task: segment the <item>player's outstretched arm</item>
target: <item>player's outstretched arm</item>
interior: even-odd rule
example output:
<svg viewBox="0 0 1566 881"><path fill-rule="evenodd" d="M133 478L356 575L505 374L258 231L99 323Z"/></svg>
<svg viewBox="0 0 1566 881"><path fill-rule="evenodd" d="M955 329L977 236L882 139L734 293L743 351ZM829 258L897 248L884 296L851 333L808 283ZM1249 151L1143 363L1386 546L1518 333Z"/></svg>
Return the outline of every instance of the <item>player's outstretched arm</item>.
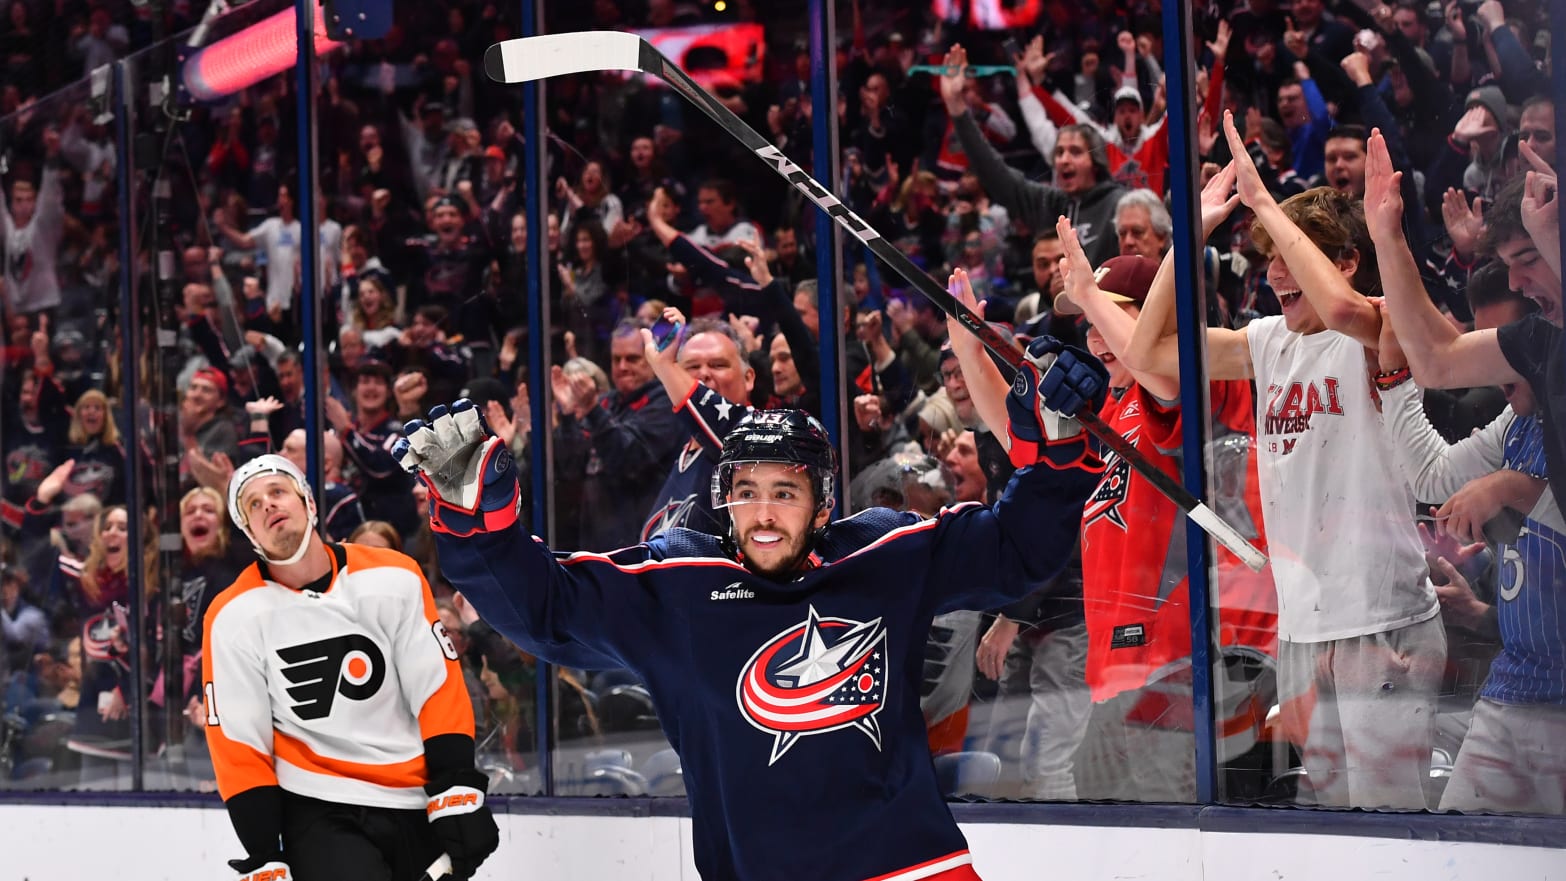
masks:
<svg viewBox="0 0 1566 881"><path fill-rule="evenodd" d="M1086 498L1097 483L1104 468L1075 416L1085 410L1098 411L1107 392L1108 375L1103 365L1083 350L1065 346L1051 336L1041 336L1030 343L1025 361L1006 399L1010 459L1018 469L993 507L960 506L940 514L932 540L928 586L938 610L997 607L1015 601L1062 570L1071 557Z"/></svg>
<svg viewBox="0 0 1566 881"><path fill-rule="evenodd" d="M417 474L430 490L430 523L436 535L442 574L469 600L490 625L524 649L554 663L577 667L634 666L621 656L620 647L649 641L643 631L654 616L638 612L652 602L637 575L617 566L608 556L582 554L561 562L540 539L528 535L518 524L521 497L515 464L504 443L489 430L471 401L463 399L431 409L428 420L411 420L392 452L404 469ZM641 553L637 563L649 556L645 547L619 553Z"/></svg>

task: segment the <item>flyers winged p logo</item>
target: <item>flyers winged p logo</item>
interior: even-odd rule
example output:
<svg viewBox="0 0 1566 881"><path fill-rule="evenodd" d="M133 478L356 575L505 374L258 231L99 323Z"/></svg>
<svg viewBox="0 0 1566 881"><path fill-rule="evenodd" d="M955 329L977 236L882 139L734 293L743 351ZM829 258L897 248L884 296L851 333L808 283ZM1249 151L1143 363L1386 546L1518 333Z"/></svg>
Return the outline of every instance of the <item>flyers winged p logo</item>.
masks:
<svg viewBox="0 0 1566 881"><path fill-rule="evenodd" d="M330 714L336 695L340 694L351 700L367 700L378 691L385 679L386 665L383 654L375 642L361 634L349 634L277 650L278 655L287 665L280 671L292 685L286 688L287 695L296 701L292 709L301 720L323 719Z"/></svg>

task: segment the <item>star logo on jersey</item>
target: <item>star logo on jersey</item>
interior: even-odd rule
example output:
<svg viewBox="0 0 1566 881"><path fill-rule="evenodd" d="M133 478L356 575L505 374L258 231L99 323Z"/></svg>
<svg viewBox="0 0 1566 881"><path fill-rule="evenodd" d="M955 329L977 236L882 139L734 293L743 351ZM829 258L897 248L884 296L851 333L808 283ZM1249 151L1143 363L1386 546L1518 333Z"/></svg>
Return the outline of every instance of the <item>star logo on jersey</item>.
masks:
<svg viewBox="0 0 1566 881"><path fill-rule="evenodd" d="M769 766L781 759L802 737L853 728L862 731L880 750L881 736L876 716L884 705L886 674L886 631L879 618L867 622L821 617L812 606L804 622L786 629L765 643L742 668L737 684L737 700L742 714L751 725L773 737Z"/></svg>
<svg viewBox="0 0 1566 881"><path fill-rule="evenodd" d="M385 680L386 665L383 653L374 641L361 634L350 634L276 650L278 656L286 665L280 672L292 684L284 690L296 702L292 708L299 719L308 721L326 718L330 713L337 694L352 700L366 700L377 692Z"/></svg>
<svg viewBox="0 0 1566 881"><path fill-rule="evenodd" d="M1108 465L1098 486L1084 507L1083 520L1084 527L1105 518L1123 530L1128 526L1120 508L1127 498L1131 474L1128 463L1110 451L1106 457ZM1140 426L1125 435L1126 440L1135 446L1140 433Z"/></svg>

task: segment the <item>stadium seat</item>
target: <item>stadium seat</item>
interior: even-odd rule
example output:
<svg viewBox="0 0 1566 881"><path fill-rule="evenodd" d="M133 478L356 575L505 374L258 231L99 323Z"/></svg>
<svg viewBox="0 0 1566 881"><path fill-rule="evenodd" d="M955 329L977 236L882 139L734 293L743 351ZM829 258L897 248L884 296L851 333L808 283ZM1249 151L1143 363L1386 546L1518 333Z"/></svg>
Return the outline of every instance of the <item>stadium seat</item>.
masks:
<svg viewBox="0 0 1566 881"><path fill-rule="evenodd" d="M658 726L656 714L650 695L644 687L637 685L617 685L600 695L596 709L601 729L606 733L656 730Z"/></svg>
<svg viewBox="0 0 1566 881"><path fill-rule="evenodd" d="M617 749L603 749L590 752L585 755L583 760L584 768L590 770L600 767L619 767L629 769L633 767L633 757L629 751Z"/></svg>
<svg viewBox="0 0 1566 881"><path fill-rule="evenodd" d="M983 789L993 785L999 780L1002 766L998 755L987 752L960 752L936 756L933 761L942 795L949 797L957 795L982 794Z"/></svg>
<svg viewBox="0 0 1566 881"><path fill-rule="evenodd" d="M593 674L589 682L589 689L598 694L604 694L613 688L620 685L643 685L642 681L632 671L625 669L604 670Z"/></svg>
<svg viewBox="0 0 1566 881"><path fill-rule="evenodd" d="M647 794L647 782L643 776L627 767L612 765L603 765L589 769L572 794L587 796L642 796Z"/></svg>
<svg viewBox="0 0 1566 881"><path fill-rule="evenodd" d="M648 795L664 797L677 797L686 795L680 756L672 749L665 749L651 755L643 764L640 772L647 781Z"/></svg>
<svg viewBox="0 0 1566 881"><path fill-rule="evenodd" d="M64 710L43 715L26 733L21 745L20 760L37 757L53 757L75 728L75 713Z"/></svg>
<svg viewBox="0 0 1566 881"><path fill-rule="evenodd" d="M595 719L597 715L599 700L598 694L590 689L582 689L579 693L582 700L580 707L570 710L562 709L560 727L562 737L569 738L596 736L599 732L595 727Z"/></svg>

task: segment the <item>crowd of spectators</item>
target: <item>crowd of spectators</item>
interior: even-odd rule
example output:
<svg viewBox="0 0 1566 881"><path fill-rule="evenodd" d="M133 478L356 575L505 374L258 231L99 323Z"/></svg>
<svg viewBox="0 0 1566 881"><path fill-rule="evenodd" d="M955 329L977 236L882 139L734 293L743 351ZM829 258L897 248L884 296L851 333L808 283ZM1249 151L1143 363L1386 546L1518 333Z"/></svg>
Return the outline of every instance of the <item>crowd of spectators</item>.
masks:
<svg viewBox="0 0 1566 881"><path fill-rule="evenodd" d="M388 453L404 421L460 396L471 397L524 464L535 438L528 402L544 396L553 451L551 545L608 551L676 526L723 530L707 494L716 441L746 406L822 409L821 335L843 340L847 509L883 504L931 513L949 502L992 501L1010 472L959 329L853 239L846 237L836 316L818 311L814 209L695 109L655 83L610 72L547 81L544 142L523 142L520 90L489 82L475 66L488 44L516 33L512 10L482 0L400 8L385 39L350 43L323 59L319 122L319 299L326 350L321 377L305 377L300 350L300 231L291 74L270 78L213 104L192 106L165 140L160 185L173 190L155 234L175 249L174 341L119 339L120 239L144 219L117 217L112 119L77 80L154 37L194 23L200 8L12 0L0 25L5 357L0 369L4 526L1 770L71 786L123 785L130 740L129 694L144 693L159 754L201 752L200 614L252 556L226 519L226 477L248 457L271 449L304 461L306 384L324 392L322 525L332 538L398 546L422 564L464 658L483 743L496 774L527 769L533 749L533 660L502 641L442 582L419 487ZM1063 258L1081 258L1104 290L1135 306L1147 300L1174 235L1159 0L1016 3L1006 27L980 28L982 4L887 5L855 0L836 48L839 197L938 280L962 269L987 319L1019 341L1047 333L1119 362L1124 341L1071 306ZM1455 328L1497 327L1484 308L1519 290L1560 323L1559 265L1541 287L1495 240L1492 212L1517 208L1530 169L1541 201L1556 162L1546 3L1533 1L1215 0L1195 8L1200 184L1223 183L1238 144L1277 202L1307 194L1363 225L1373 129L1401 176L1402 230L1428 297ZM982 795L1193 800L1188 644L1153 663L1120 668L1096 655L1094 604L1118 590L1153 611L1185 587L1183 525L1149 571L1105 576L1097 553L1016 608L944 617L932 635L925 704L935 752L994 751L1009 771ZM1566 676L1560 645L1509 645L1492 606L1508 600L1507 537L1477 527L1522 498L1409 482L1431 540L1427 560L1448 642L1432 756L1456 759L1474 699L1498 650ZM545 4L552 31L759 22L767 36L741 63L686 59L720 100L817 177L805 13L738 1L726 13L670 0ZM1219 598L1247 614L1225 618L1222 712L1255 719L1221 747L1235 797L1334 800L1321 780L1294 790L1290 757L1245 775L1241 755L1300 755L1306 732L1268 715L1283 589L1220 566ZM1293 304L1249 199L1208 233L1202 262L1212 328L1236 332ZM622 732L658 746L645 693L616 671L558 670L559 737L597 744ZM1214 387L1210 463L1241 515L1255 506L1257 397L1279 394L1241 379ZM1510 387L1423 392L1424 413L1446 443L1491 424L1517 390ZM542 255L528 252L523 151L540 150L550 182ZM1139 523L1124 466L1112 469L1083 522ZM141 395L132 438L122 436L120 346L136 345ZM144 567L142 682L132 680L128 571ZM528 326L525 293L537 260L547 263L549 324ZM1166 408L1179 389L1140 368L1117 376ZM1553 802L1464 802L1463 808L1563 812L1560 791ZM676 345L684 380L644 345L641 328ZM1373 253L1363 248L1357 293L1380 294ZM149 291L151 258L141 253L129 275ZM548 375L528 376L529 348L543 347ZM140 513L125 492L131 468L143 477ZM135 515L146 547L129 548L126 524ZM1558 711L1566 690L1527 698ZM1560 253L1541 231L1535 261ZM1532 758L1560 771L1566 751ZM147 391L168 376L167 399Z"/></svg>

